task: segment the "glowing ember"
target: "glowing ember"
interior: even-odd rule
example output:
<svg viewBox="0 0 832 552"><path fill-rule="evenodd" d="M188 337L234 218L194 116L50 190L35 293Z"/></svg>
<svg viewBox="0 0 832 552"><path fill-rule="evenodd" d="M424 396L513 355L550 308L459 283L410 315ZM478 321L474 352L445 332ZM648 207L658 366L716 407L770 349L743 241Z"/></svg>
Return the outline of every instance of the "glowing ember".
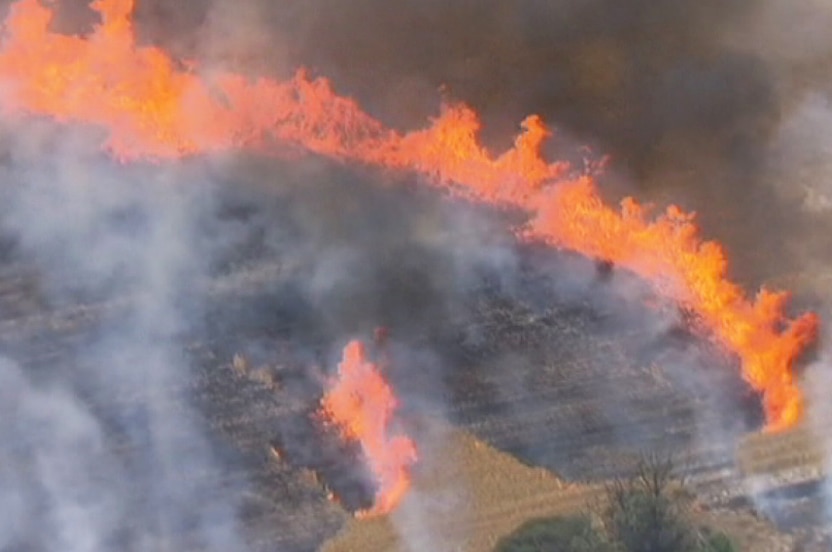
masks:
<svg viewBox="0 0 832 552"><path fill-rule="evenodd" d="M398 403L392 390L375 365L367 360L364 345L358 341L352 341L344 349L336 380L321 401L323 415L340 429L345 438L358 441L377 486L374 504L371 508L357 513L357 517L370 517L389 513L398 505L410 487L409 467L418 459L414 442L405 436L390 435L390 422Z"/></svg>
<svg viewBox="0 0 832 552"><path fill-rule="evenodd" d="M538 151L548 132L539 117L527 117L513 148L494 159L477 143L478 117L464 106L450 106L426 129L402 135L389 130L362 111L352 100L338 97L324 79L309 79L302 71L286 83L266 79L248 80L232 73L216 72L204 76L180 67L163 50L135 45L130 18L133 0L96 0L93 4L103 21L88 38L58 35L47 30L53 13L35 0L20 0L12 6L5 24L6 37L0 52L0 81L5 91L3 109L8 117L26 113L51 116L59 121L95 125L107 131L106 147L120 159L144 158L161 159L239 148L277 153L291 146L341 160L421 173L432 184L476 200L526 209L531 220L519 235L615 263L652 282L661 292L698 314L706 330L741 359L743 378L763 396L770 430L787 427L799 420L803 405L793 372L795 359L816 336L819 320L812 312L791 321L784 316L785 294L762 291L751 301L740 288L726 279L726 261L719 245L701 241L691 216L674 207L652 221L634 200L626 200L619 211L603 205L590 178L567 179L568 165L546 162Z"/></svg>

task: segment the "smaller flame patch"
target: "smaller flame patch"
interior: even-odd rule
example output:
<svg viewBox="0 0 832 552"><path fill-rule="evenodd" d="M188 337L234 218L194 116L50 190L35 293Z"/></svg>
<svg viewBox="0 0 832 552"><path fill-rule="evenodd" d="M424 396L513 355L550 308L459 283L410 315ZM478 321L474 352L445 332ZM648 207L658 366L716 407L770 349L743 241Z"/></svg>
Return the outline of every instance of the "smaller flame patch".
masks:
<svg viewBox="0 0 832 552"><path fill-rule="evenodd" d="M358 442L368 467L377 485L373 507L356 512L356 517L373 517L387 514L394 510L405 496L410 486L410 468L416 461L418 456L415 444L408 436L391 433L391 423L399 402L391 387L379 370L377 365L368 361L366 350L362 342L352 341L345 346L336 377L321 401L321 410L324 418L338 428L344 439Z"/></svg>

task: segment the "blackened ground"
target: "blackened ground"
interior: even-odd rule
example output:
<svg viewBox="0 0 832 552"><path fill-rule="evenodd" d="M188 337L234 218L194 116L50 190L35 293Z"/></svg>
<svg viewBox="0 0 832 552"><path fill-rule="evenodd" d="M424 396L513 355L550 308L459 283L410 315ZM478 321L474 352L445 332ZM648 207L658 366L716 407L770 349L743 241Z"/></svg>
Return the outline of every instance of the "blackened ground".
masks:
<svg viewBox="0 0 832 552"><path fill-rule="evenodd" d="M426 192L405 176L395 183L361 170L350 170L313 159L297 164L241 157L220 167L200 159L178 167L185 185L202 186L217 199L202 222L196 247L213 261L205 281L193 283L182 304L200 306L180 341L192 370L185 387L171 391L178 402L196 405L220 466L209 473L193 474L193 485L239 498L239 515L254 550L314 550L343 524L348 512L327 499L327 488L341 497L350 511L366 505L370 494L356 450L323 431L313 414L347 339L373 340L378 326L389 328L385 349L391 360L387 373L402 402L402 426L418 434L421 417L441 415L530 464L545 466L570 479L595 479L619 473L643 450L690 450L691 468L711 472L713 443L700 439L718 427L729 438L759 424L744 419L759 406L747 407L734 361L687 332L675 306L646 307L657 302L645 284L611 266L600 270L593 261L529 244L517 246L506 226L507 213L496 213ZM108 444L129 460L154 453L129 429L147 426L144 397L121 385L82 378L88 369L76 362L104 330L117 326L133 298L127 284L114 282L116 294L64 294L60 305L47 301L38 266L14 247L0 271L0 348L42 382L69 381L107 430ZM258 377L242 377L234 367L237 354L253 369L268 368ZM137 213L114 223L131 224L151 213ZM153 473L136 474L136 496L141 497L143 479ZM322 485L309 480L308 471L318 472ZM172 538L187 549L188 537ZM127 541L139 530L125 527Z"/></svg>
<svg viewBox="0 0 832 552"><path fill-rule="evenodd" d="M298 186L289 185L297 170L266 163L281 189L228 188L224 214L247 229L232 253L239 267L262 261L270 255L288 267L264 292L213 305L209 340L219 358L278 348L275 343L291 343L289 358L331 373L344 342L356 336L371 342L376 326L390 328L391 379L402 398L406 416L418 418L421 410L443 413L485 440L528 461L577 479L607 476L620 467L617 462L648 448L697 448L699 435L715 427L729 435L760 427L762 420L759 400L740 379L737 361L689 332L687 315L668 304L657 310L644 306L657 300L645 284L611 266L596 268L592 262L532 244L519 247L483 234L469 244L426 240L421 232L458 237L465 211L486 231L500 236L503 216L458 203L447 213L441 201L408 185L367 187L368 176L330 166L316 169L319 180L304 177ZM333 264L322 290L310 284L329 263ZM312 404L322 392L312 386L305 397ZM338 257L340 244L350 244L350 258ZM493 261L511 255L510 263ZM466 264L463 276L454 266Z"/></svg>

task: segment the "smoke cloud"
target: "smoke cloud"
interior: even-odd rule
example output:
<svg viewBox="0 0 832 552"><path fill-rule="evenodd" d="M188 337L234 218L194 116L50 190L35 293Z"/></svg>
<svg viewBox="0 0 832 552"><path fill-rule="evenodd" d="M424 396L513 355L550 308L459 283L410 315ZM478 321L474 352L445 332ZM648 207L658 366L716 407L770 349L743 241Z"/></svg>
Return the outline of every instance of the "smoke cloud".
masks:
<svg viewBox="0 0 832 552"><path fill-rule="evenodd" d="M83 133L26 125L6 129L14 133L5 151L2 223L5 235L14 241L10 265L32 269L34 281L28 300L38 303L46 325L35 329L34 339L6 340L7 352L23 362L3 361L4 410L2 461L5 479L2 515L9 522L0 534L3 547L88 551L157 548L174 544L209 550L246 549L236 527L234 491L218 483L222 472L200 418L185 393L192 372L179 341L199 311L188 299L188 284L203 273L202 259L192 232L204 205L196 187L183 187L173 171L128 170L104 160L89 147ZM109 304L113 307L91 325L80 324L50 328L66 309ZM57 346L58 353L47 363L30 360Z"/></svg>

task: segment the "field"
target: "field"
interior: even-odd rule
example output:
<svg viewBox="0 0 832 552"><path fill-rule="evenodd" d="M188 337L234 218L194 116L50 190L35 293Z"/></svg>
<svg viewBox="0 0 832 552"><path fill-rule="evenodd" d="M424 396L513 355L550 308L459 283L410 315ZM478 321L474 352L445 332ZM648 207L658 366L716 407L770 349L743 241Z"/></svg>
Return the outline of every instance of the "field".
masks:
<svg viewBox="0 0 832 552"><path fill-rule="evenodd" d="M323 552L349 552L363 550L391 551L421 549L484 552L491 550L497 540L527 520L539 517L576 514L598 506L603 498L603 483L587 484L566 483L547 470L525 466L509 455L499 452L463 432L449 429L443 449L430 465L422 467L416 479L413 495L392 518L365 522L353 520L322 548ZM754 516L748 511L709 510L702 508L696 514L697 519L728 532L745 550L776 551L792 549L794 539L779 534L769 523Z"/></svg>
<svg viewBox="0 0 832 552"><path fill-rule="evenodd" d="M208 487L234 501L247 540L254 550L306 551L399 550L403 541L413 549L487 551L497 539L531 517L579 511L601 498L599 491L610 478L621 475L646 451L673 453L682 475L699 495L701 516L732 533L749 551L787 550L790 543L809 540L818 520L806 513L819 512L823 454L806 428L782 435L762 435L759 403L740 380L734 360L685 326L686 314L656 300L644 284L612 267L527 244L518 247L512 286L499 285L500 268L485 268L462 290L439 287L414 265L398 266L409 250L381 239L374 251L391 249L394 267L378 267L382 277L335 293L331 308L322 312L297 289L309 275L303 262L266 250L262 227L287 215L282 205L312 201L360 178L340 168L286 169L286 181L279 193L248 185L224 198L224 224L237 223L246 230L206 277L188 283L187 303L200 305L201 322L176 337L189 371L167 381L161 402L174 419L193 405L220 465L207 471L188 471L189 484ZM400 397L402 423L420 444L421 458L408 499L390 519L356 521L349 513L370 501L356 450L322 429L313 415L345 334L371 337L375 325L389 327L391 364L386 374ZM37 267L9 246L0 269L0 346L37 381L91 373L94 359L83 353L146 297L128 290L114 297L63 293L64 302L50 300L49 285ZM140 458L144 451L116 420L157 400L129 383L90 379L77 390L106 429L106 446L124 458ZM358 220L379 211L378 204L409 206L384 215L383 225L403 218L417 237L435 232L437 200L406 187L365 206L358 199L344 212ZM767 514L792 535L781 535L752 511L761 505L748 499L751 490L763 493ZM363 230L348 221L327 222L348 241ZM198 549L187 533L166 535L178 550ZM276 170L269 164L246 169L252 183ZM299 186L312 175L320 189Z"/></svg>

